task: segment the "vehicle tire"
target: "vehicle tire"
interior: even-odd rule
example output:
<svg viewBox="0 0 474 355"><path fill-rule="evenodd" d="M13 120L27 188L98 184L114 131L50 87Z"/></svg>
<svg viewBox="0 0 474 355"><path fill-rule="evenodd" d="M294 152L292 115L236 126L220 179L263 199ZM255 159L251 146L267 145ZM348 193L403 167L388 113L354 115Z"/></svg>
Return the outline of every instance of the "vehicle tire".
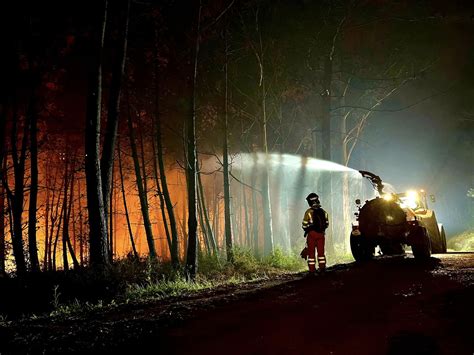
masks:
<svg viewBox="0 0 474 355"><path fill-rule="evenodd" d="M431 248L431 253L433 254L444 253L444 244L442 239L441 232L440 230L436 230L433 234L430 234Z"/></svg>
<svg viewBox="0 0 474 355"><path fill-rule="evenodd" d="M355 237L352 233L350 236L350 241L351 251L355 260L358 262L361 262L371 260L373 257L374 251L374 247L370 245L366 238L361 235Z"/></svg>
<svg viewBox="0 0 474 355"><path fill-rule="evenodd" d="M416 259L428 259L431 255L431 245L430 238L428 234L426 229L422 227L418 227L414 232L415 234L412 239L412 248L413 254Z"/></svg>
<svg viewBox="0 0 474 355"><path fill-rule="evenodd" d="M442 249L441 253L446 253L447 251L447 243L446 236L444 228L444 226L441 226L440 233L442 245Z"/></svg>

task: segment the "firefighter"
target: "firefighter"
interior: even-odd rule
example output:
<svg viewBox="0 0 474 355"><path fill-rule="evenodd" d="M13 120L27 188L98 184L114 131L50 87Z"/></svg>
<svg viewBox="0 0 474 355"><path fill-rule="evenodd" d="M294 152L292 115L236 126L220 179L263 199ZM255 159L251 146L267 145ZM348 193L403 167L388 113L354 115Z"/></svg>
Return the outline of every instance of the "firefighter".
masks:
<svg viewBox="0 0 474 355"><path fill-rule="evenodd" d="M321 208L319 197L316 193L310 193L306 198L310 208L305 212L302 224L302 227L305 232L305 236L307 240L308 257L307 260L310 274L314 274L316 267L316 263L315 248L317 251L317 259L320 272L324 272L326 267L326 260L324 248L325 246L325 231L329 224L328 219L328 215L325 210Z"/></svg>

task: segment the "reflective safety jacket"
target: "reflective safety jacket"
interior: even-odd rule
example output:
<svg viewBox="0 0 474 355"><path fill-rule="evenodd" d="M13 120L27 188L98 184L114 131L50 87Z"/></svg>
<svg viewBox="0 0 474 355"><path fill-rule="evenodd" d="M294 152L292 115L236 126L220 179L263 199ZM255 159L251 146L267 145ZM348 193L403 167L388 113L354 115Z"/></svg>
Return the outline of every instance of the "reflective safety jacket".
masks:
<svg viewBox="0 0 474 355"><path fill-rule="evenodd" d="M304 217L302 223L302 228L306 233L310 231L315 231L319 233L324 233L326 229L329 225L328 216L327 212L322 209L323 208L317 207L319 208L310 208L305 212Z"/></svg>

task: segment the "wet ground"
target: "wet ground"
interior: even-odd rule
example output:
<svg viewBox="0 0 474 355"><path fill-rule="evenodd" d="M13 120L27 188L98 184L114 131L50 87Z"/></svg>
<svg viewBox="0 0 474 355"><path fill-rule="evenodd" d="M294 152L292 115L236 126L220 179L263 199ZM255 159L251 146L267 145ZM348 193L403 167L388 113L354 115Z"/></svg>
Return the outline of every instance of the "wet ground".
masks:
<svg viewBox="0 0 474 355"><path fill-rule="evenodd" d="M55 353L118 352L177 354L441 354L474 354L474 253L442 254L422 263L415 260L409 255L405 257L380 258L369 263L341 265L332 268L326 274L308 278L302 275L288 275L276 280L253 283L238 287L230 286L191 297L146 304L121 306L112 312L92 315L85 319L69 320L52 324L41 320L19 323L0 329L0 349L2 353L21 352Z"/></svg>

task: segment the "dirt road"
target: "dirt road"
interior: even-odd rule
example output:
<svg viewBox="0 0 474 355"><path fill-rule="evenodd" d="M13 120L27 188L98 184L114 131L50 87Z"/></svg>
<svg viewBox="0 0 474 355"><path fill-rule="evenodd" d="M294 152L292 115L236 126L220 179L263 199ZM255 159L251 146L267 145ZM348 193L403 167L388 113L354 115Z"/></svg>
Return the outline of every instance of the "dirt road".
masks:
<svg viewBox="0 0 474 355"><path fill-rule="evenodd" d="M380 259L365 265L352 265L349 269L335 270L322 277L298 280L265 291L249 299L201 312L191 321L166 331L156 345L173 353L214 354L226 349L227 354L428 354L472 354L474 350L473 334L474 303L473 282L474 254L441 255L438 260L433 258L426 264L420 264L411 258Z"/></svg>
<svg viewBox="0 0 474 355"><path fill-rule="evenodd" d="M23 324L10 329L10 336L17 340L6 339L3 331L0 348L8 352L25 351L42 352L127 351L144 354L146 348L151 347L154 353L173 354L399 354L474 354L474 253L436 255L425 263L419 263L410 256L378 259L363 265L352 264L335 267L324 275L311 278L295 275L279 281L247 285L243 289L232 287L185 300L174 300L159 304L128 306L111 313L93 316L89 319L70 321L59 324Z"/></svg>

